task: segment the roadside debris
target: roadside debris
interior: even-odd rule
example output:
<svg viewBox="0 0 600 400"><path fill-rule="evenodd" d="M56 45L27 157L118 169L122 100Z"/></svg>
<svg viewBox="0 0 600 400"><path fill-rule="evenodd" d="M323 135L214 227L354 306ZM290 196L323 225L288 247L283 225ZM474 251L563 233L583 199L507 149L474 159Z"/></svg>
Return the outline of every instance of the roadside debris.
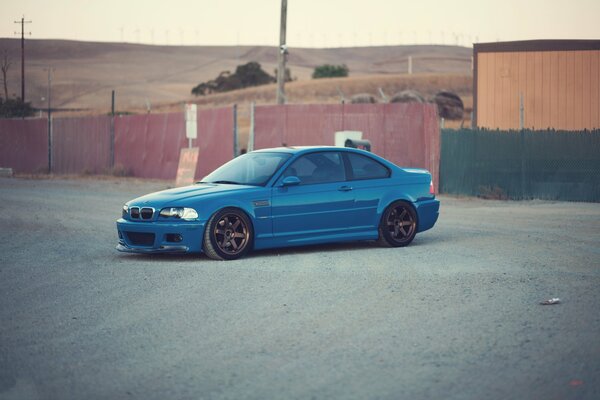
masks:
<svg viewBox="0 0 600 400"><path fill-rule="evenodd" d="M0 168L0 177L13 177L13 169L11 168Z"/></svg>
<svg viewBox="0 0 600 400"><path fill-rule="evenodd" d="M559 298L550 298L552 299L545 300L540 303L542 305L552 305L561 303Z"/></svg>

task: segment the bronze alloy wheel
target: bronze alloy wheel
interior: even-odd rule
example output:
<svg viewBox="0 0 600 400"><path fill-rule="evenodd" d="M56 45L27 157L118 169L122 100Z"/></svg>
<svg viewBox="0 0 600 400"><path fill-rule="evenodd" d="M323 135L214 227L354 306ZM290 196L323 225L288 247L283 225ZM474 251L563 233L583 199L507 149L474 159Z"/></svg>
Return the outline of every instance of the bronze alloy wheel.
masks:
<svg viewBox="0 0 600 400"><path fill-rule="evenodd" d="M242 251L245 247L249 238L249 233L246 225L239 215L233 214L226 214L217 222L213 231L216 240L215 240L220 250L228 254L235 255Z"/></svg>
<svg viewBox="0 0 600 400"><path fill-rule="evenodd" d="M417 220L416 213L413 207L404 201L398 201L391 204L384 213L381 221L379 231L380 236L379 241L384 244L395 247L407 246L414 238L417 228Z"/></svg>
<svg viewBox="0 0 600 400"><path fill-rule="evenodd" d="M211 217L206 228L204 242L204 249L206 254L210 257L216 259L235 259L241 257L249 250L252 237L252 227L249 218L241 210L229 208L221 210Z"/></svg>

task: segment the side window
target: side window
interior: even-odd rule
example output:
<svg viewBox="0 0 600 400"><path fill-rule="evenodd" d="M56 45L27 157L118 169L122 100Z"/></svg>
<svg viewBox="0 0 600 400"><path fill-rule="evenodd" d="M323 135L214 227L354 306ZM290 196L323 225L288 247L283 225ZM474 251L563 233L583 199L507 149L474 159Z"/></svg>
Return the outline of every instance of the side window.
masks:
<svg viewBox="0 0 600 400"><path fill-rule="evenodd" d="M308 154L301 157L290 165L283 173L283 177L292 176L297 176L301 182L300 184L312 184L332 182L345 181L345 174L343 161L340 152L321 152Z"/></svg>
<svg viewBox="0 0 600 400"><path fill-rule="evenodd" d="M390 176L389 170L384 166L378 162L368 157L359 154L349 153L347 155L350 162L352 172L354 180L371 179L375 179L386 178Z"/></svg>

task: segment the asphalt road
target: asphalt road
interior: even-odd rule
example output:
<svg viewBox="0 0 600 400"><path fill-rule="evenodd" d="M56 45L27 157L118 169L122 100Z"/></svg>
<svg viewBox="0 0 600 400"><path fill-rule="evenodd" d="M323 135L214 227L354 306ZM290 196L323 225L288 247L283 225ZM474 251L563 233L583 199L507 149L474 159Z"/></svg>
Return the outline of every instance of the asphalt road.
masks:
<svg viewBox="0 0 600 400"><path fill-rule="evenodd" d="M116 253L115 221L125 200L166 187L165 183L109 180L29 180L0 178L0 399L579 399L600 399L600 204L549 202L504 202L442 197L441 219L433 230L417 236L411 247L400 249L378 248L371 242L255 252L245 259L231 262L215 262L203 256L141 256ZM539 301L558 296L562 304L542 306Z"/></svg>

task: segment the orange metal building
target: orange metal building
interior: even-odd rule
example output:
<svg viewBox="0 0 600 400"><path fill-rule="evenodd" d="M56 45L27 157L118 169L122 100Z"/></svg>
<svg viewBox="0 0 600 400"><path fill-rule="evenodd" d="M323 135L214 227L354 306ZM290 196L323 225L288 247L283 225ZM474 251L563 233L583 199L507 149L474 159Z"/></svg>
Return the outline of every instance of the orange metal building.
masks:
<svg viewBox="0 0 600 400"><path fill-rule="evenodd" d="M523 128L536 129L579 130L600 128L600 40L535 40L531 41L484 43L474 44L474 70L473 77L474 99L474 123L476 127L494 129L520 129L522 123Z"/></svg>

